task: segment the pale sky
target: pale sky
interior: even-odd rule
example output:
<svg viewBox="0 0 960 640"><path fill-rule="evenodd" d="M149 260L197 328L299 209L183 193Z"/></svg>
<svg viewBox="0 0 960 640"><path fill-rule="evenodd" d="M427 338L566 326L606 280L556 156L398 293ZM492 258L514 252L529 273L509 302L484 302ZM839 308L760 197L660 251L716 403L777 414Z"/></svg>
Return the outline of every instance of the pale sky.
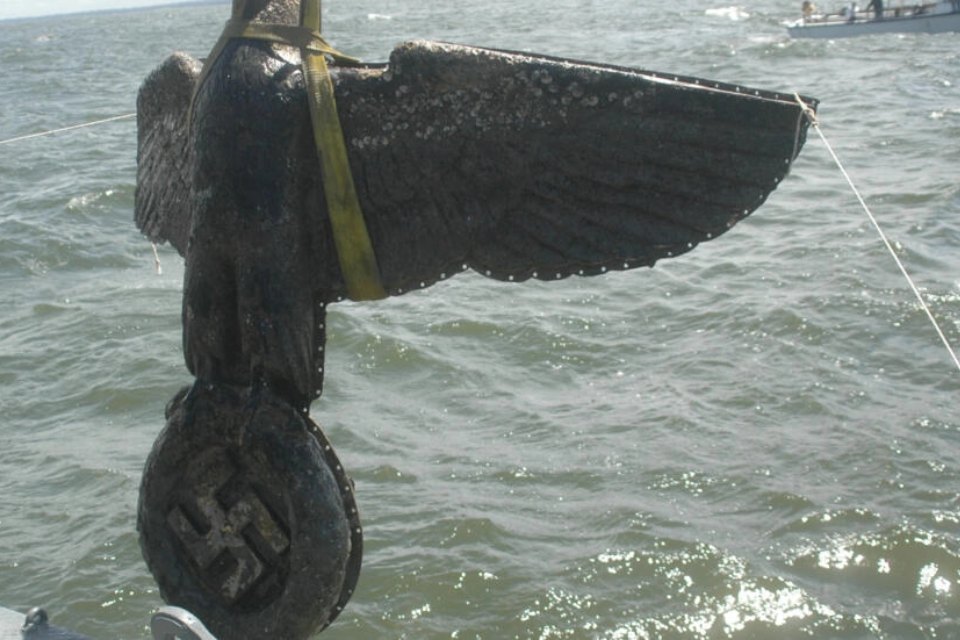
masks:
<svg viewBox="0 0 960 640"><path fill-rule="evenodd" d="M133 8L188 1L186 0L0 0L0 20L13 18L28 17L67 13L115 9Z"/></svg>

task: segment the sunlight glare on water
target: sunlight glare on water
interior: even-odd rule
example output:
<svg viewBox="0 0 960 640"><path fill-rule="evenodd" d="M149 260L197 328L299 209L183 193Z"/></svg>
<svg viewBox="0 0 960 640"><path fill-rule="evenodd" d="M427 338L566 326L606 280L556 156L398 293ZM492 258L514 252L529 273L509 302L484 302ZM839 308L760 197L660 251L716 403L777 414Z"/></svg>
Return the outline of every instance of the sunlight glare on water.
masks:
<svg viewBox="0 0 960 640"><path fill-rule="evenodd" d="M329 313L325 393L312 409L354 479L366 534L364 565L357 593L324 638L758 640L792 638L898 640L960 637L960 422L956 400L960 378L911 293L822 146L812 135L789 176L758 211L729 233L657 268L546 283L502 284L471 273L383 303L334 304ZM137 129L132 119L7 145L0 151L0 382L0 605L23 611L43 604L55 622L98 638L147 639L146 621L162 601L139 553L134 516L143 461L163 424L164 404L190 379L180 353L182 259L164 246L158 276L150 244L133 227ZM960 143L960 61L955 36L896 35L837 41L790 41L780 22L798 17L799 1L707 6L685 0L664 4L562 0L537 4L361 0L325 3L324 30L343 52L380 62L400 40L429 38L627 65L818 97L823 126L953 343L960 344ZM201 4L0 23L0 140L133 112L141 80L174 49L205 57L229 13L227 4Z"/></svg>

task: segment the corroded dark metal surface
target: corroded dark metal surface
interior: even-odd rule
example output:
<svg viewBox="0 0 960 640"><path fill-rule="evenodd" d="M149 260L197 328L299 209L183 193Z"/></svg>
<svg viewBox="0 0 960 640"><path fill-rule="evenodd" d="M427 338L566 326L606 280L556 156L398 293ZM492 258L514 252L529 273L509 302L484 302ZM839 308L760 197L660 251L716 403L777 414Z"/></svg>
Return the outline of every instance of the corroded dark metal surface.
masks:
<svg viewBox="0 0 960 640"><path fill-rule="evenodd" d="M176 53L147 78L139 94L137 225L151 240L171 242L186 259L183 313L185 362L197 381L189 395L178 398L145 472L139 517L144 553L168 600L195 611L214 631L232 639L271 637L295 640L328 623L347 602L359 572L361 535L350 484L321 434L305 417L309 403L323 391L326 305L347 295L328 218L298 49L250 40L227 43L197 90L200 63ZM423 41L399 45L386 64L331 68L348 158L383 283L390 296L425 287L469 268L503 281L551 280L651 265L722 234L762 204L785 176L804 142L808 123L794 97L704 80L534 55ZM249 3L244 19L297 23L296 0L256 0Z"/></svg>
<svg viewBox="0 0 960 640"><path fill-rule="evenodd" d="M421 288L469 268L500 280L555 279L652 265L661 258L677 256L721 234L758 207L783 179L805 140L807 123L793 97L715 82L602 65L439 43L413 42L398 46L387 65L332 69L353 174L385 286L392 295ZM154 239L171 241L187 258L184 323L188 367L197 376L243 384L256 369L291 400L304 405L322 390L323 305L346 295L327 219L297 53L282 47L244 40L228 46L199 93L188 130L186 88L196 81L198 66L183 55L171 57L142 88L137 216L139 226Z"/></svg>
<svg viewBox="0 0 960 640"><path fill-rule="evenodd" d="M318 427L286 403L264 390L256 392L200 383L177 396L171 404L167 424L150 455L144 474L138 520L143 552L167 601L195 613L218 637L236 639L272 637L302 638L333 620L343 608L356 586L362 550L362 535L352 487L330 445Z"/></svg>

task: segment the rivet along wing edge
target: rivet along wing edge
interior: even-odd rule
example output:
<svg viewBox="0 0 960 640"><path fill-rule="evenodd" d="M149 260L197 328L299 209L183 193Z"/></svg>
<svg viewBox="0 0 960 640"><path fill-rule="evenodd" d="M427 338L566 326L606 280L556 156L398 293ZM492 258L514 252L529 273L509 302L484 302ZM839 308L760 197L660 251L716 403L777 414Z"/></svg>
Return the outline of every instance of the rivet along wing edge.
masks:
<svg viewBox="0 0 960 640"><path fill-rule="evenodd" d="M703 241L717 237L760 206L781 181L805 141L807 122L793 96L713 82L621 67L418 40L396 47L388 64L334 69L337 101L355 181L386 289L394 295L421 288L469 267L498 280L554 279L650 265L662 258L680 255ZM200 65L185 55L172 56L144 82L139 100L140 128L136 222L151 240L167 240L185 254L189 228L190 157L185 114ZM343 294L341 277L316 284L333 299Z"/></svg>

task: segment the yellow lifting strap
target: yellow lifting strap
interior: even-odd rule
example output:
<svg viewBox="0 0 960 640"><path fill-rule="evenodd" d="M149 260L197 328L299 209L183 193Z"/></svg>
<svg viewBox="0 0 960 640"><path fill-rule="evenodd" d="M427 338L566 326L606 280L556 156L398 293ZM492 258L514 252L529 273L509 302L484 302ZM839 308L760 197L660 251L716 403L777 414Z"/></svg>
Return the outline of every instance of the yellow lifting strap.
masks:
<svg viewBox="0 0 960 640"><path fill-rule="evenodd" d="M234 0L231 18L207 60L197 85L198 91L210 69L229 40L236 38L256 39L300 48L304 76L307 88L313 133L318 153L328 212L342 274L345 281L348 297L353 300L374 300L388 297L380 278L380 272L356 191L350 168L343 134L337 110L333 85L326 59L328 55L341 64L356 65L359 61L336 51L320 36L321 18L321 0L302 0L300 26L254 23L243 19L244 0Z"/></svg>

